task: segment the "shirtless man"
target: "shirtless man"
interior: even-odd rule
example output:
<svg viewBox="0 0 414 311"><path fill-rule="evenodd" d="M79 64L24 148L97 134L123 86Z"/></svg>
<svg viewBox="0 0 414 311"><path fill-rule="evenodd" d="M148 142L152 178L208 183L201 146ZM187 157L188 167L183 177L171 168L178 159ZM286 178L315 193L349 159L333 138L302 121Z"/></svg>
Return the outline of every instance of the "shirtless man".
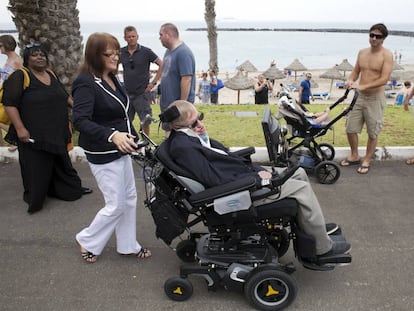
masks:
<svg viewBox="0 0 414 311"><path fill-rule="evenodd" d="M369 31L369 39L370 47L360 50L358 54L356 64L349 78L348 84L348 88L357 88L360 94L356 103L353 109L349 114L346 126L347 137L351 150L347 158L341 162L341 166L359 165L357 172L361 174L368 173L370 166L370 161L373 156L376 149L379 134L383 125L383 115L386 102L384 93L386 84L391 74L393 66L393 56L392 52L383 47L383 43L388 34L388 30L384 24L374 24ZM358 134L361 132L364 122L367 128L368 138L365 157L361 160L358 153Z"/></svg>

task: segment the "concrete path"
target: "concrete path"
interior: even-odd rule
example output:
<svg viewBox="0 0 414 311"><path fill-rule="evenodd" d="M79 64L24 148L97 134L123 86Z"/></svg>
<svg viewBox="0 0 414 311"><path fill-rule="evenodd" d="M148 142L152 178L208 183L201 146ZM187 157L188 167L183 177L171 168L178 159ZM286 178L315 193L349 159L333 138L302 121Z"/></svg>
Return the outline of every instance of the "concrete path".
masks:
<svg viewBox="0 0 414 311"><path fill-rule="evenodd" d="M78 311L149 310L195 310L199 311L216 310L252 310L241 292L221 290L209 293L202 278L190 277L194 287L194 294L190 300L181 303L168 300L163 291L164 280L178 274L180 261L173 251L155 238L153 222L149 211L144 208L141 199L138 212L138 240L151 250L154 256L146 261L116 255L114 240L109 243L96 264L87 264L82 260L74 242L75 233L87 226L104 202L86 163L74 163L85 185L94 188L94 193L74 202L64 202L48 199L43 210L33 215L27 213L25 204L22 200L22 189L18 164L12 161L0 164L0 310ZM335 185L313 184L324 211L326 220L341 223L347 239L352 243L353 264L349 266L341 267L329 272L316 272L304 269L295 259L291 249L282 261L293 261L297 268L295 274L300 292L291 307L285 310L311 311L376 310L414 310L414 299L412 283L414 276L413 260L414 256L414 203L414 166L407 166L401 161L375 161L368 175L356 174L356 167L342 168L342 175ZM139 193L142 200L142 182L138 177Z"/></svg>

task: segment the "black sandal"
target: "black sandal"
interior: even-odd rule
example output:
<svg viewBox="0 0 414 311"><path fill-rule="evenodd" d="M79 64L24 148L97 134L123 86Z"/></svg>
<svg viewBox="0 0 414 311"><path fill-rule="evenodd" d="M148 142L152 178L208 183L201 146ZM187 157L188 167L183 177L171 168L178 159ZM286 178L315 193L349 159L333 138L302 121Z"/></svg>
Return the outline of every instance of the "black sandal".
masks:
<svg viewBox="0 0 414 311"><path fill-rule="evenodd" d="M137 258L140 259L144 259L148 258L152 256L151 252L147 248L141 247L141 249L136 255Z"/></svg>
<svg viewBox="0 0 414 311"><path fill-rule="evenodd" d="M88 263L95 263L97 260L97 255L94 254L84 249L76 239L75 238L75 242L78 247L79 247L81 254L82 259L86 261Z"/></svg>
<svg viewBox="0 0 414 311"><path fill-rule="evenodd" d="M83 260L84 259L87 263L95 263L97 260L97 255L95 255L92 253L88 251L84 251L86 252L81 252L81 256Z"/></svg>

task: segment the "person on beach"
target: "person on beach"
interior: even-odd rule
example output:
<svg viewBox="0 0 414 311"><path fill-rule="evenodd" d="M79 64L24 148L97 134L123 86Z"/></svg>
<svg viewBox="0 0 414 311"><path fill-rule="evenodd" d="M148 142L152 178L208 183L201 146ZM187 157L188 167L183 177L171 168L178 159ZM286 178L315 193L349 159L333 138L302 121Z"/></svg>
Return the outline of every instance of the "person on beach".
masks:
<svg viewBox="0 0 414 311"><path fill-rule="evenodd" d="M346 131L349 144L351 149L349 155L340 163L342 166L359 165L357 172L361 174L368 174L370 167L370 162L375 152L379 134L383 125L383 116L386 103L386 99L384 93L386 84L390 77L393 67L393 55L391 51L383 47L384 41L388 35L387 27L383 23L379 23L372 26L369 30L369 39L370 47L360 50L358 54L355 66L349 77L348 88L357 88L359 91L359 97L353 109L349 114L346 124ZM361 161L358 151L358 134L361 132L364 122L367 128L368 138L365 157Z"/></svg>
<svg viewBox="0 0 414 311"><path fill-rule="evenodd" d="M258 182L272 178L272 173L265 168L257 165L231 152L219 142L213 139L209 138L203 122L203 118L194 105L182 100L177 100L171 104L161 118L170 123L171 134L164 143L168 144L169 153L175 164L186 170L189 177L199 182L208 188L224 184L242 177L253 176ZM277 201L287 197L296 199L299 205L298 218L302 229L307 233L315 237L316 243L316 254L321 258L328 256L346 254L350 252L352 246L344 241L331 240L330 235L340 228L335 224L326 224L319 202L312 188L304 168L299 168L281 187L280 193L252 202L255 207ZM284 168L275 168L280 173Z"/></svg>
<svg viewBox="0 0 414 311"><path fill-rule="evenodd" d="M17 69L22 68L23 64L23 60L15 51L17 44L13 36L9 35L0 35L0 48L1 54L6 54L7 58L5 65L0 69L0 88L10 75ZM0 146L4 145L2 130L7 132L9 128L9 124L0 123ZM17 150L17 146L13 145L7 149L12 152Z"/></svg>
<svg viewBox="0 0 414 311"><path fill-rule="evenodd" d="M258 75L258 77L257 81L256 81L254 86L255 96L255 104L268 104L268 97L269 91L273 91L273 86L271 82L267 78L266 80L264 76L265 75L262 74Z"/></svg>
<svg viewBox="0 0 414 311"><path fill-rule="evenodd" d="M151 91L155 88L161 76L162 66L162 61L152 50L138 43L139 36L135 26L127 26L124 30L124 38L127 43L127 46L121 48L121 53L120 57L123 68L123 75L125 86L130 100L129 115L131 122L133 122L136 112L137 113L141 122L144 122L142 126L143 131L149 136L150 130L150 124L151 120L145 119L148 115L152 116L152 111L151 107L152 97ZM154 77L150 80L150 64L152 63L158 64L158 68Z"/></svg>
<svg viewBox="0 0 414 311"><path fill-rule="evenodd" d="M181 40L180 40L178 28L172 23L165 23L160 27L159 36L162 45L167 49L164 55L163 61L160 92L161 90L160 103L160 108L162 113L167 108L169 104L178 99L186 100L194 104L195 96L196 77L195 74L195 59L193 54L189 47ZM163 127L168 137L169 129L167 124L163 124Z"/></svg>
<svg viewBox="0 0 414 311"><path fill-rule="evenodd" d="M414 89L413 87L409 93L408 93L403 102L403 106L405 111L409 111L408 107L411 99L414 95ZM406 160L405 163L408 165L413 165L414 163L414 157ZM413 118L414 116L414 107L413 109Z"/></svg>
<svg viewBox="0 0 414 311"><path fill-rule="evenodd" d="M210 90L210 81L208 80L208 76L207 72L203 72L201 76L201 78L198 82L198 87L197 96L202 104L209 104L210 102L211 91Z"/></svg>
<svg viewBox="0 0 414 311"><path fill-rule="evenodd" d="M311 91L311 85L310 81L312 77L312 74L308 71L305 75L305 79L301 81L300 86L298 92L298 103L301 105L306 104L310 104L310 99L314 102L314 98Z"/></svg>
<svg viewBox="0 0 414 311"><path fill-rule="evenodd" d="M80 73L73 83L72 89L74 101L73 116L74 127L79 131L79 145L83 148L91 170L104 197L104 207L100 209L89 226L76 234L76 241L78 245L83 259L88 263L95 263L114 232L116 237L116 249L119 254L126 255L133 255L140 259L151 257L151 252L139 244L136 238L136 218L137 194L132 160L129 154L135 151L137 147L135 140L137 134L128 117L129 99L126 91L122 86L116 76L120 60L120 46L118 41L113 35L106 33L94 33L88 37L85 50L84 61L80 69Z"/></svg>

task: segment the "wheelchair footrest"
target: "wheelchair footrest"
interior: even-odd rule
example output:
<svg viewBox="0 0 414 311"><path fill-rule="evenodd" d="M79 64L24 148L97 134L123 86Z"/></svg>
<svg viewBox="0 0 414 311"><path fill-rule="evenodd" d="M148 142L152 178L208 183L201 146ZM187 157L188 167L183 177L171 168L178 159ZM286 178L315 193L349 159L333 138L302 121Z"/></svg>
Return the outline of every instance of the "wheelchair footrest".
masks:
<svg viewBox="0 0 414 311"><path fill-rule="evenodd" d="M351 263L353 257L349 254L341 254L339 255L332 256L326 257L319 257L308 259L301 259L301 262L305 268L313 270L322 271L327 271L332 270L337 266L347 265Z"/></svg>

